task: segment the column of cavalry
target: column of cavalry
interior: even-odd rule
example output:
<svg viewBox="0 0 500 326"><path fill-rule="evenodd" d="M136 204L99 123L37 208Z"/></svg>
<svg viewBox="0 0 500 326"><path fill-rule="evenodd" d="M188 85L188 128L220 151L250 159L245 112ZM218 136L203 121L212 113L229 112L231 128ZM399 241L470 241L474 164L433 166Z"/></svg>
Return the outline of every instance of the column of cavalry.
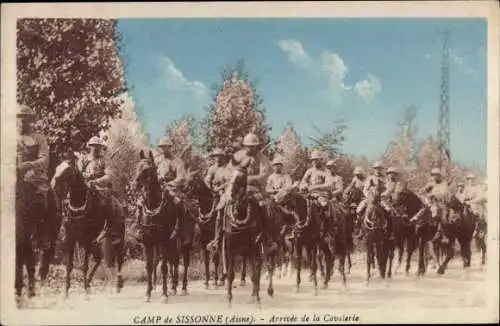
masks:
<svg viewBox="0 0 500 326"><path fill-rule="evenodd" d="M355 167L352 180L346 186L338 173L336 160L326 160L323 153L313 150L310 155L311 166L300 180L293 180L284 168L291 164L278 154L272 160L273 171L270 175L262 161L262 143L254 133L248 133L240 143L226 149L216 148L210 152L213 163L204 176L198 171L189 171L173 153L171 140L164 139L157 145L163 155L157 160L150 151L140 151L140 160L131 184L137 195L134 229L134 235L144 246L147 276L146 301L150 301L153 288L157 282L156 267L161 263L162 302L177 291L181 257L184 265L181 294L188 295L188 274L191 251L196 238L202 253L204 269L204 285L208 289L213 262L213 286L223 286L226 282L227 300L231 304L237 256L242 258L241 284L245 283L247 264L251 272L251 302L260 305L261 271L266 268L267 294L273 296L273 275L284 276L295 267L296 291L300 291L302 266L307 259L314 293L318 292L317 269L321 274L320 287L327 288L337 260L342 285L346 285L354 249L354 238L358 238L366 250L366 283L370 281L374 268L383 279L392 277L392 264L396 251L399 267L406 249L405 272L409 273L412 254L418 252L418 275L424 275L427 265L426 253L429 243L438 264L436 272L443 274L454 254L454 243L458 241L465 270L471 265L471 240L475 238L483 252L482 261L484 265L486 224L484 211L485 193L470 174L467 178L467 185L458 184L458 191L454 195L439 169L432 169L430 182L422 189L415 192L408 188L397 169L375 162L372 175L366 175L361 167ZM27 297L35 296L35 251L42 252L38 277L44 286L60 230L63 230L66 260L65 297L69 293L74 252L77 245L84 250L83 269L83 284L87 296L95 272L104 258L109 280L115 282L117 293L124 287L124 279L121 273L124 257L126 211L113 192L109 170L105 159L106 143L98 137L93 137L87 142L89 153L84 155L75 152L64 155L52 178L48 179L49 150L45 136L32 130L34 111L22 105L18 114L20 130L17 147L16 214L16 269L15 294L19 300L23 293L23 270L25 265L28 276ZM170 271L171 288L169 293L167 280ZM90 270L90 256L95 263Z"/></svg>

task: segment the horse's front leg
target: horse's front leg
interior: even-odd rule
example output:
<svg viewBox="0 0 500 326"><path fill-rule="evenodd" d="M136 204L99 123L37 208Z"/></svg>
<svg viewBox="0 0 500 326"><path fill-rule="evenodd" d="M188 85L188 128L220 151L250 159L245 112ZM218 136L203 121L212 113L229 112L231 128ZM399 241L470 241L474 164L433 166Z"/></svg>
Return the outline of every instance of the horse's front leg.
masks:
<svg viewBox="0 0 500 326"><path fill-rule="evenodd" d="M69 240L67 246L66 245L67 250L67 254L66 255L67 259L66 264L65 287L65 294L64 292L65 299L68 299L71 280L71 275L73 268L73 261L74 257L75 245L76 244L74 240Z"/></svg>
<svg viewBox="0 0 500 326"><path fill-rule="evenodd" d="M162 303L167 303L168 301L168 282L167 278L168 274L168 267L169 263L168 258L168 246L162 246L161 251L161 262L162 284L162 294L161 299Z"/></svg>
<svg viewBox="0 0 500 326"><path fill-rule="evenodd" d="M182 249L183 257L183 267L184 265L183 272L183 280L181 294L182 296L188 295L188 289L187 291L188 281L188 275L190 263L190 255L191 245L185 244Z"/></svg>
<svg viewBox="0 0 500 326"><path fill-rule="evenodd" d="M269 254L268 266L269 280L267 292L270 297L273 297L274 293L273 282L273 278L276 265L277 258L277 251Z"/></svg>
<svg viewBox="0 0 500 326"><path fill-rule="evenodd" d="M313 242L308 245L309 248L308 248L311 253L312 259L311 258L312 263L311 264L312 276L313 276L312 280L314 288L314 295L316 296L318 293L317 271L317 250L318 246L317 243Z"/></svg>
<svg viewBox="0 0 500 326"><path fill-rule="evenodd" d="M151 299L151 294L153 287L153 276L154 262L155 256L154 258L156 248L154 244L150 241L146 240L144 243L144 248L146 256L146 261L147 283L147 288L145 296L145 301L150 303Z"/></svg>
<svg viewBox="0 0 500 326"><path fill-rule="evenodd" d="M227 295L228 307L231 308L232 304L233 294L232 296L233 283L235 276L235 272L234 268L235 262L235 254L231 251L229 238L228 240L224 235L223 240L223 245L222 254L226 263L227 279Z"/></svg>
<svg viewBox="0 0 500 326"><path fill-rule="evenodd" d="M90 285L92 280L97 270L101 263L103 258L103 254L101 248L97 244L91 245L87 248L92 255L95 263L89 275L88 276L88 283L90 287ZM85 254L87 254L87 249L86 247ZM87 263L88 265L88 260Z"/></svg>
<svg viewBox="0 0 500 326"><path fill-rule="evenodd" d="M177 290L179 279L180 254L178 250L169 250L168 259L170 265L171 287L171 295L175 295L177 294Z"/></svg>
<svg viewBox="0 0 500 326"><path fill-rule="evenodd" d="M31 242L27 241L26 240L25 257L26 266L28 277L28 298L31 298L35 296L35 264L36 266L35 259L35 253L32 246L31 247Z"/></svg>
<svg viewBox="0 0 500 326"><path fill-rule="evenodd" d="M370 236L366 236L366 267L367 265L366 273L366 277L365 284L368 285L370 281L371 275L371 270L373 258L373 247L372 249L373 244Z"/></svg>
<svg viewBox="0 0 500 326"><path fill-rule="evenodd" d="M85 299L88 300L89 299L90 289L88 276L90 248L87 245L84 249L84 260L82 269L83 275L84 285L85 295Z"/></svg>
<svg viewBox="0 0 500 326"><path fill-rule="evenodd" d="M410 235L407 241L407 252L405 272L406 275L409 275L410 270L411 266L411 262L413 254L416 249L417 245L416 239L414 235Z"/></svg>
<svg viewBox="0 0 500 326"><path fill-rule="evenodd" d="M16 245L16 260L15 281L15 290L16 300L19 306L20 300L22 296L23 283L23 279L24 257L24 248L20 245Z"/></svg>
<svg viewBox="0 0 500 326"><path fill-rule="evenodd" d="M241 275L240 286L245 286L246 284L246 280L247 268L248 258L244 256L242 258L242 268Z"/></svg>
<svg viewBox="0 0 500 326"><path fill-rule="evenodd" d="M426 258L425 260L426 242L425 240L422 236L421 238L417 240L419 253L418 260L418 269L417 276L422 276L425 274L426 270Z"/></svg>
<svg viewBox="0 0 500 326"><path fill-rule="evenodd" d="M301 273L303 249L302 239L298 239L296 243L296 248L295 252L296 258L296 293L298 293L300 289L301 279Z"/></svg>
<svg viewBox="0 0 500 326"><path fill-rule="evenodd" d="M250 249L247 253L247 261L250 260L252 272L252 298L251 302L255 304L259 309L261 305L260 292L260 283L261 275L263 260L261 252L261 243L250 245ZM270 274L270 280L272 283L272 274Z"/></svg>
<svg viewBox="0 0 500 326"><path fill-rule="evenodd" d="M205 289L209 289L210 271L210 255L209 251L206 246L207 246L207 244L203 242L201 242L201 252L203 256L203 262L205 273L205 278L204 285ZM214 285L215 287L217 284L217 274L218 276L217 269L215 272L215 276ZM214 258L214 265L215 263L215 256ZM219 267L215 266L216 269Z"/></svg>
<svg viewBox="0 0 500 326"><path fill-rule="evenodd" d="M446 252L446 256L444 260L437 270L438 275L442 275L445 273L447 266L449 262L454 256L454 248L453 248L455 241L455 237L454 237L450 235L448 237L449 241L448 242L445 246Z"/></svg>

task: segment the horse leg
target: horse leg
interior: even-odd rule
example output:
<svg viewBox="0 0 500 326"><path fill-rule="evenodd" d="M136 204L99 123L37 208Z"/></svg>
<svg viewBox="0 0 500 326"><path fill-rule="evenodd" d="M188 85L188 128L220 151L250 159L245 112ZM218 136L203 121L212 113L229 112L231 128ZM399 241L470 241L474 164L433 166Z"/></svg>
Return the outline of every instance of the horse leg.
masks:
<svg viewBox="0 0 500 326"><path fill-rule="evenodd" d="M94 245L89 248L91 251L95 264L92 269L88 277L88 283L90 284L94 276L94 275L101 263L103 258L103 255L101 249L98 245Z"/></svg>
<svg viewBox="0 0 500 326"><path fill-rule="evenodd" d="M169 263L168 254L168 247L166 246L162 246L161 251L161 271L162 285L162 289L161 302L163 303L167 303L168 301L168 278L167 280L168 272L168 267Z"/></svg>
<svg viewBox="0 0 500 326"><path fill-rule="evenodd" d="M345 270L346 253L345 252L341 252L339 256L339 265L338 270L341 277L342 283L344 290L347 289L347 280Z"/></svg>
<svg viewBox="0 0 500 326"><path fill-rule="evenodd" d="M178 282L179 278L179 274L180 256L178 251L174 251L173 253L169 255L170 268L171 282L171 295L176 295L177 293Z"/></svg>
<svg viewBox="0 0 500 326"><path fill-rule="evenodd" d="M114 249L115 253L116 260L117 266L117 280L116 289L117 293L120 293L122 288L123 288L124 282L124 281L123 277L121 273L123 265L124 259L124 242L119 242L121 243L116 244Z"/></svg>
<svg viewBox="0 0 500 326"><path fill-rule="evenodd" d="M367 236L366 243L366 264L367 268L366 273L366 277L365 284L368 285L370 281L371 275L371 270L373 258L373 251L372 244L373 246L371 239L367 239L369 238Z"/></svg>
<svg viewBox="0 0 500 326"><path fill-rule="evenodd" d="M231 252L230 244L228 239L224 235L223 242L223 249L222 253L226 262L227 282L227 294L228 306L230 309L232 304L233 294L232 296L233 283L235 276L234 263L235 265L235 256L233 252Z"/></svg>
<svg viewBox="0 0 500 326"><path fill-rule="evenodd" d="M269 280L267 292L270 297L273 297L274 293L273 282L273 277L275 268L275 264L277 260L277 253L275 252L273 253L271 253L269 257L268 270L269 276Z"/></svg>
<svg viewBox="0 0 500 326"><path fill-rule="evenodd" d="M154 266L155 252L158 248L152 243L149 241L144 242L144 247L146 255L146 261L147 283L147 288L145 298L145 302L150 302L151 300L151 294L153 287L153 272ZM160 254L157 251L156 255Z"/></svg>
<svg viewBox="0 0 500 326"><path fill-rule="evenodd" d="M407 238L407 256L405 270L405 274L408 275L411 267L411 262L413 254L416 248L416 238L412 235Z"/></svg>
<svg viewBox="0 0 500 326"><path fill-rule="evenodd" d="M296 254L295 252L296 258L296 293L298 293L300 288L301 279L300 274L301 274L302 256L303 247L302 244L302 239L298 241L297 240Z"/></svg>
<svg viewBox="0 0 500 326"><path fill-rule="evenodd" d="M316 273L317 273L317 266L316 261L317 263L317 256L316 258L317 252L317 248L318 248L316 243L311 243L313 244L309 244L309 250L307 251L311 252L311 258L312 256L311 263L311 269L313 277L312 282L313 280L314 292L314 296L318 295L318 285Z"/></svg>
<svg viewBox="0 0 500 326"><path fill-rule="evenodd" d="M183 281L181 293L184 296L188 294L187 288L188 284L188 274L190 263L190 255L191 245L184 245L182 250L183 256L183 267L184 265L183 274Z"/></svg>
<svg viewBox="0 0 500 326"><path fill-rule="evenodd" d="M152 279L153 288L156 288L156 286L158 283L157 272L160 261L161 260L162 248L158 247L159 248L155 248L154 253L153 268L152 273L153 281Z"/></svg>
<svg viewBox="0 0 500 326"><path fill-rule="evenodd" d="M418 246L418 267L417 276L422 276L425 274L426 270L426 262L425 255L426 245L426 241L421 237L417 240Z"/></svg>
<svg viewBox="0 0 500 326"><path fill-rule="evenodd" d="M261 273L263 261L262 257L260 253L260 247L259 249L260 244L254 244L248 253L249 255L251 265L252 273L252 299L251 301L259 308L261 307L261 302L259 293L260 291L260 285ZM270 279L272 279L272 275L270 275Z"/></svg>
<svg viewBox="0 0 500 326"><path fill-rule="evenodd" d="M74 240L69 242L67 246L67 257L66 266L65 287L65 299L68 299L71 280L71 275L73 268L73 263L75 247L75 242Z"/></svg>
<svg viewBox="0 0 500 326"><path fill-rule="evenodd" d="M384 253L386 261L386 264L388 261L387 277L390 279L392 276L392 272L393 262L394 258L395 250L393 243L391 241L387 241L386 244L387 248L384 248Z"/></svg>
<svg viewBox="0 0 500 326"><path fill-rule="evenodd" d="M90 291L89 290L90 286L89 285L88 273L89 263L89 248L87 245L84 250L84 260L82 269L83 275L84 285L85 295L85 299L88 300L89 298Z"/></svg>
<svg viewBox="0 0 500 326"><path fill-rule="evenodd" d="M242 268L241 275L240 286L245 286L246 284L247 265L247 259L246 257L242 257Z"/></svg>
<svg viewBox="0 0 500 326"><path fill-rule="evenodd" d="M26 261L26 266L28 278L28 298L31 298L35 296L35 253L32 246L30 241L26 241L25 256Z"/></svg>
<svg viewBox="0 0 500 326"><path fill-rule="evenodd" d="M351 257L350 253L347 253L348 269L347 274L351 275L349 274L351 274L351 270L352 266Z"/></svg>
<svg viewBox="0 0 500 326"><path fill-rule="evenodd" d="M446 256L444 260L437 270L438 275L442 275L445 273L447 266L449 262L454 256L454 249L453 247L455 242L455 238L452 236L448 236L449 240L445 247L446 251Z"/></svg>
<svg viewBox="0 0 500 326"><path fill-rule="evenodd" d="M404 251L404 239L402 236L398 235L396 235L396 245L398 253L398 264L396 270L396 274L400 270L402 263Z"/></svg>
<svg viewBox="0 0 500 326"><path fill-rule="evenodd" d="M18 304L19 305L22 294L23 282L24 257L24 248L20 245L16 245L16 260L15 281L15 290L16 300Z"/></svg>
<svg viewBox="0 0 500 326"><path fill-rule="evenodd" d="M328 246L325 244L323 244L323 248L322 253L323 251L323 256L325 259L326 270L325 275L323 282L323 289L326 289L330 280L332 274L332 270L334 257Z"/></svg>
<svg viewBox="0 0 500 326"><path fill-rule="evenodd" d="M203 260L205 272L205 279L204 284L205 290L209 288L210 271L209 267L210 267L209 261L210 262L209 252L205 244L202 243L202 246L201 251L203 256ZM215 282L214 286L218 285L217 284L217 266L218 268L217 264L215 268L216 269L215 274ZM214 263L215 261L215 256L214 258Z"/></svg>
<svg viewBox="0 0 500 326"><path fill-rule="evenodd" d="M376 247L376 256L379 272L380 277L383 279L387 278L386 277L386 270L387 258L386 260L387 254L385 248L384 240L379 238L380 239L377 239L375 247Z"/></svg>

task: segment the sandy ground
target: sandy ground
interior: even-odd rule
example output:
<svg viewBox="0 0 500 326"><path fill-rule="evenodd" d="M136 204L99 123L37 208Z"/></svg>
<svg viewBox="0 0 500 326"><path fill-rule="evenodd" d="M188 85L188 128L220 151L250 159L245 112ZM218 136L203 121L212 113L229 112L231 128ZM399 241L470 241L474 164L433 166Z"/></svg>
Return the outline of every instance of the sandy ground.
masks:
<svg viewBox="0 0 500 326"><path fill-rule="evenodd" d="M389 282L383 281L376 276L368 286L364 282L365 269L364 264L354 262L351 273L348 277L348 289L343 290L336 270L328 289L319 289L319 293L315 297L312 283L308 281L308 271L303 271L301 291L295 294L295 277L286 276L281 278L274 277L274 297L269 297L266 292L268 282L263 275L261 282L262 310L325 309L363 309L367 308L388 309L411 307L417 308L480 307L485 306L486 271L479 266L478 256L474 254L472 266L467 274L463 272L460 258L453 259L446 274L441 276L431 269L423 278L417 278L414 271L415 263L409 276L399 271ZM167 304L161 302L160 285L153 292L151 302L144 302L146 284L133 284L127 283L120 294L113 294L95 287L87 300L80 288L71 291L69 300L65 301L60 295L39 295L28 304L30 308L47 309L98 309L104 307L111 310L132 309L159 309L167 305L178 311L197 309L207 311L214 311L227 308L226 291L223 287L205 289L201 281L193 281L189 283L187 296L170 296ZM238 286L233 291L233 308L244 308L248 306L252 286L248 277L246 286L239 286L239 274L234 283Z"/></svg>

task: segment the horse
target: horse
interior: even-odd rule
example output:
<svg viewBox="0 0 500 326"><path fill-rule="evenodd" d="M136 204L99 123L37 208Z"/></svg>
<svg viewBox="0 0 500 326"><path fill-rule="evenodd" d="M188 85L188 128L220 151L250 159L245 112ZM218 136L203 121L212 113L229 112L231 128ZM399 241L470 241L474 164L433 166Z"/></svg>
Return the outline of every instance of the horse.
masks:
<svg viewBox="0 0 500 326"><path fill-rule="evenodd" d="M361 228L361 224L356 212L356 209L364 197L363 191L356 187L349 187L344 193L342 197L342 203L343 209L345 213L345 218L348 236L346 246L347 253L348 271L347 271L349 275L352 267L351 257L350 255L354 250L354 244L353 237L355 232L359 232ZM374 266L374 261L372 263Z"/></svg>
<svg viewBox="0 0 500 326"><path fill-rule="evenodd" d="M413 234L404 234L407 238L407 253L405 271L407 275L410 269L412 253L416 249L418 249L418 265L417 276L421 276L425 274L426 270L426 259L425 255L427 246L434 236L437 229L437 224L431 220L431 211L427 208L420 219L414 222L412 219L421 209L425 207L424 203L415 192L406 187L397 187L392 195L392 199L397 212L400 212L400 217L404 216L404 225L403 223L404 232L413 232ZM401 243L397 239L395 243ZM401 250L399 258L401 262ZM397 233L396 239L400 236ZM395 229L398 230L397 223Z"/></svg>
<svg viewBox="0 0 500 326"><path fill-rule="evenodd" d="M144 301L151 302L151 294L153 287L153 272L155 268L155 257L161 258L162 284L162 295L161 300L164 304L168 302L167 280L169 265L176 266L179 255L178 252L179 247L178 238L173 235L176 216L171 213L175 211L174 204L174 200L167 190L162 189L160 182L157 175L157 169L151 150L147 157L142 149L139 154L140 161L137 166L135 176L132 181L134 188L141 190L142 200L139 205L140 210L137 223L138 231L138 237L143 244L146 257L147 287ZM177 282L176 274L172 279L173 283Z"/></svg>
<svg viewBox="0 0 500 326"><path fill-rule="evenodd" d="M233 203L226 205L224 209L223 222L222 252L224 269L227 273L227 298L229 307L231 307L233 297L232 293L233 283L235 276L235 260L237 253L251 262L252 277L251 278L253 287L250 302L255 304L260 308L260 283L261 273L264 255L263 234L264 230L262 217L263 211L258 202L246 191L240 189ZM246 175L242 174L239 178L246 178ZM271 297L271 292L267 292Z"/></svg>
<svg viewBox="0 0 500 326"><path fill-rule="evenodd" d="M387 271L387 263L393 246L388 239L389 223L390 216L380 204L380 194L372 193L367 199L367 204L365 213L362 222L362 226L366 248L366 258L367 270L365 284L368 285L371 277L371 269L375 254L380 277L386 280L386 272L388 277L390 277L390 267Z"/></svg>
<svg viewBox="0 0 500 326"><path fill-rule="evenodd" d="M19 307L24 285L23 276L23 270L25 265L28 277L28 288L27 295L29 299L35 296L35 269L34 248L32 238L36 221L34 220L36 215L31 204L32 199L35 195L35 188L18 176L16 183L16 249L15 253L16 259L15 282L15 289L16 301Z"/></svg>
<svg viewBox="0 0 500 326"><path fill-rule="evenodd" d="M305 247L311 266L312 280L314 288L314 294L318 295L318 284L316 275L317 269L317 250L320 239L320 223L314 211L313 204L313 199L298 193L295 186L288 188L283 188L276 194L275 199L277 204L288 210L282 206L290 207L290 214L294 217L295 223L291 229L293 238L296 266L296 294L300 291L301 278L302 258L303 250Z"/></svg>
<svg viewBox="0 0 500 326"><path fill-rule="evenodd" d="M449 240L444 246L446 253L445 259L440 265L437 271L438 274L443 275L445 272L448 264L454 255L454 244L456 239L458 241L463 262L464 271L467 271L471 263L471 244L475 226L475 221L476 217L468 205L460 202L456 196L452 195L448 205L450 211L449 214L449 221L448 221L442 225L444 234Z"/></svg>
<svg viewBox="0 0 500 326"><path fill-rule="evenodd" d="M104 235L104 257L108 268L112 269L116 261L118 274L116 286L116 292L120 292L123 286L123 279L121 273L124 255L125 217L121 206L115 199L107 205L113 205L112 211L117 216L106 216L109 209L103 206L95 188L88 186L83 176L76 166L77 157L70 155L57 168L51 181L51 185L59 199L68 197L68 205L64 207L67 211L67 218L64 225L65 229L66 273L64 298L68 299L71 280L71 273L73 269L73 257L77 242L84 251L83 273L85 294L87 299L90 292L90 285L94 275L103 258L103 253L99 244L103 229L107 230L111 223L117 223L114 228L118 234L110 234L114 237ZM95 264L88 275L90 254L94 257Z"/></svg>
<svg viewBox="0 0 500 326"><path fill-rule="evenodd" d="M330 248L332 255L332 269L335 258L338 258L339 262L338 270L341 278L343 288L345 289L347 285L347 280L345 270L345 262L350 250L352 247L352 230L350 222L347 216L347 213L341 203L335 202L331 202L330 207L331 223L329 232ZM327 283L323 284L326 288Z"/></svg>
<svg viewBox="0 0 500 326"><path fill-rule="evenodd" d="M475 241L476 247L481 253L481 265L485 265L486 261L486 249L487 227L487 223L484 217L485 216L481 217L477 216L476 229L476 233L474 237Z"/></svg>

